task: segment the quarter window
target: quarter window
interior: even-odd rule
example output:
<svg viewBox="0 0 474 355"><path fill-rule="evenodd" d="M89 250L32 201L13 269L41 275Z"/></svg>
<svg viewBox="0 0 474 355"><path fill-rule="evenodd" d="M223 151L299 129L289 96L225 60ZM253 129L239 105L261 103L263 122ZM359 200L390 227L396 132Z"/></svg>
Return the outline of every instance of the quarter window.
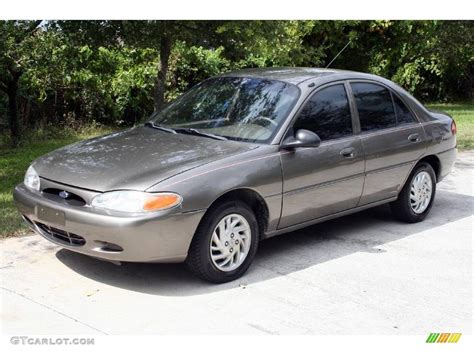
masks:
<svg viewBox="0 0 474 355"><path fill-rule="evenodd" d="M352 83L351 85L358 111L361 128L362 131L367 131L386 128L395 126L397 122L393 104L391 94L387 89L379 85L368 83Z"/></svg>
<svg viewBox="0 0 474 355"><path fill-rule="evenodd" d="M397 118L397 123L400 124L407 124L411 123L416 122L415 118L411 112L403 102L396 95L392 95L394 100L394 104Z"/></svg>
<svg viewBox="0 0 474 355"><path fill-rule="evenodd" d="M317 134L323 140L334 139L352 134L352 127L351 114L348 100L345 89L343 84L338 84L323 89L315 93L305 105L294 125L294 130L303 129L309 130Z"/></svg>

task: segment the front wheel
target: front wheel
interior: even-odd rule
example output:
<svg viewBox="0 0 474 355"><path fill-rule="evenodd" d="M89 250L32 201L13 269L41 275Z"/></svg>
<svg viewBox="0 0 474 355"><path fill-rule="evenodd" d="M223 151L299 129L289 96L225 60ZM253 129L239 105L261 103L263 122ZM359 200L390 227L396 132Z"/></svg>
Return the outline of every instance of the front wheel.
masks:
<svg viewBox="0 0 474 355"><path fill-rule="evenodd" d="M245 203L238 202L226 202L211 209L206 215L197 230L190 248L186 262L191 271L199 277L214 283L222 283L231 281L243 275L250 265L258 248L259 232L258 223L252 210Z"/></svg>
<svg viewBox="0 0 474 355"><path fill-rule="evenodd" d="M400 194L397 200L391 203L392 212L396 218L402 221L410 223L415 223L424 220L430 211L435 198L436 188L436 176L434 171L430 164L422 162L415 166Z"/></svg>

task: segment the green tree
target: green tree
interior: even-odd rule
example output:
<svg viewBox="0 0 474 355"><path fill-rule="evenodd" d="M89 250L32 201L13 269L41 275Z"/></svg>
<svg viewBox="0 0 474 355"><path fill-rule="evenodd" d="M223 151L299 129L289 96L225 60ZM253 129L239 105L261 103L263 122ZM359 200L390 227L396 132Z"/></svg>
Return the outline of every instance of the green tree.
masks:
<svg viewBox="0 0 474 355"><path fill-rule="evenodd" d="M159 66L154 85L154 105L156 110L162 108L165 103L166 82L169 70L169 62L173 47L179 42L184 42L189 46L197 45L206 46L213 42L213 37L215 33L215 29L218 24L218 21L122 21L122 32L125 43L134 46L145 48L154 48L158 50L159 54Z"/></svg>
<svg viewBox="0 0 474 355"><path fill-rule="evenodd" d="M73 126L96 121L104 124L129 126L134 124L200 81L226 71L251 67L302 66L336 68L374 73L395 81L425 101L461 99L472 97L474 72L474 21L398 21L377 20L373 21L42 21L0 21L0 125L7 121L12 144L17 146L22 127ZM344 51L331 63L335 56L347 45Z"/></svg>
<svg viewBox="0 0 474 355"><path fill-rule="evenodd" d="M7 113L11 136L11 142L13 146L17 146L20 138L20 127L18 115L18 101L19 81L25 70L25 68L28 64L28 54L35 41L34 37L39 28L41 21L0 21L0 89L7 95L8 101L8 106Z"/></svg>

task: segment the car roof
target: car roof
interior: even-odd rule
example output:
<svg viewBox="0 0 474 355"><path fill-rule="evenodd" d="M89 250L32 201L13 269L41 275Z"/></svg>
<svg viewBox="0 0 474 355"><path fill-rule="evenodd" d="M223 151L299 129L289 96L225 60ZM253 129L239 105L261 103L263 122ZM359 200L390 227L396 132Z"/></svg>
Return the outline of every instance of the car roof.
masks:
<svg viewBox="0 0 474 355"><path fill-rule="evenodd" d="M373 78L376 76L368 74L351 71L331 69L300 67L274 67L270 68L259 68L245 69L229 72L219 75L219 77L252 77L263 78L271 80L278 80L297 85L308 80L332 76L338 76L339 79L344 79L345 76L352 78Z"/></svg>

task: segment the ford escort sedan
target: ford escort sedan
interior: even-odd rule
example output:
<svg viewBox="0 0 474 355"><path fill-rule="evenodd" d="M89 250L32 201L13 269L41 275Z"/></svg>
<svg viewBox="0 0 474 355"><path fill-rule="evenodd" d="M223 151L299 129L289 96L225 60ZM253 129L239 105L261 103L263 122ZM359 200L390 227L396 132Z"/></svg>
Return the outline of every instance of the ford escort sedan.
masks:
<svg viewBox="0 0 474 355"><path fill-rule="evenodd" d="M24 182L15 188L14 197L17 207L31 228L46 239L72 251L117 262L186 262L192 272L204 279L218 284L238 278L249 268L261 240L327 220L390 202L395 218L410 223L422 221L429 213L435 197L436 185L450 172L456 157L456 124L447 114L429 110L396 84L377 76L355 72L306 68L246 69L228 73L204 81L152 116L146 124L108 135L83 141L57 150L34 161L26 172Z"/></svg>

